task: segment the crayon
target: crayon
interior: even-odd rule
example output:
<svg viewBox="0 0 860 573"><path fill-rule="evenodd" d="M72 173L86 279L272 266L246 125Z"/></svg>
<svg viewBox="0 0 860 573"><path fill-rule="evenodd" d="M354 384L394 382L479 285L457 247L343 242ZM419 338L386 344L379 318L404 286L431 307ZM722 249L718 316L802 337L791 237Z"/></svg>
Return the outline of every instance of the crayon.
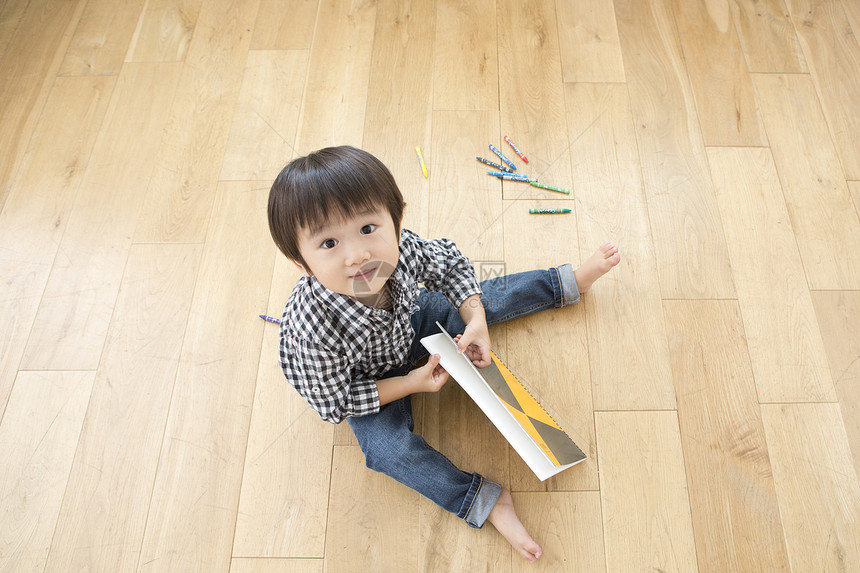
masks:
<svg viewBox="0 0 860 573"><path fill-rule="evenodd" d="M527 164L529 163L528 159L512 141L506 134L504 139L520 158Z"/></svg>
<svg viewBox="0 0 860 573"><path fill-rule="evenodd" d="M415 146L417 147L415 149L418 156L423 174L425 178L429 178L428 173L424 159L421 151L419 146Z"/></svg>
<svg viewBox="0 0 860 573"><path fill-rule="evenodd" d="M476 156L476 159L480 162L484 164L504 172L512 173L512 170L506 166L496 163L484 158Z"/></svg>
<svg viewBox="0 0 860 573"><path fill-rule="evenodd" d="M281 320L270 316L264 315L259 315L259 317L268 322L270 322L276 324L281 324Z"/></svg>
<svg viewBox="0 0 860 573"><path fill-rule="evenodd" d="M503 180L525 182L530 183L535 180L524 174L514 174L505 172L489 171L486 174L491 175Z"/></svg>
<svg viewBox="0 0 860 573"><path fill-rule="evenodd" d="M503 154L493 145L489 143L489 149L501 159L505 163L513 170L516 171L517 167Z"/></svg>
<svg viewBox="0 0 860 573"><path fill-rule="evenodd" d="M570 209L563 208L551 209L545 209L547 208L538 209L532 208L528 210L530 214L563 214L570 213L573 211Z"/></svg>
<svg viewBox="0 0 860 573"><path fill-rule="evenodd" d="M568 194L572 193L569 190L558 187L540 183L536 182L538 181L534 181L529 183L532 184L530 185L540 188L561 193Z"/></svg>

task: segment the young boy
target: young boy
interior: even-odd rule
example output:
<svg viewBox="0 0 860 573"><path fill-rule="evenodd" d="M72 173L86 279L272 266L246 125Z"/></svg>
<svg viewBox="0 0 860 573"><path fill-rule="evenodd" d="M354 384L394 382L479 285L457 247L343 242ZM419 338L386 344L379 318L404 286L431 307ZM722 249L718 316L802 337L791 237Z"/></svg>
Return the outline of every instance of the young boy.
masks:
<svg viewBox="0 0 860 573"><path fill-rule="evenodd" d="M575 271L568 265L541 271L532 271L478 283L471 262L447 239L424 240L401 226L405 203L389 170L371 154L351 147L333 147L294 160L282 170L271 188L268 209L270 231L279 249L305 273L296 285L284 309L280 335L280 363L287 379L324 420L337 424L346 419L357 437L368 467L393 477L479 529L488 519L522 556L533 562L543 553L516 516L509 491L476 473L463 472L413 432L410 394L439 391L449 377L434 354L422 368L415 365L427 355L419 338L438 332L437 321L456 336L458 346L479 368L491 364L488 325L549 308L572 304L621 259L616 248L608 242Z"/></svg>

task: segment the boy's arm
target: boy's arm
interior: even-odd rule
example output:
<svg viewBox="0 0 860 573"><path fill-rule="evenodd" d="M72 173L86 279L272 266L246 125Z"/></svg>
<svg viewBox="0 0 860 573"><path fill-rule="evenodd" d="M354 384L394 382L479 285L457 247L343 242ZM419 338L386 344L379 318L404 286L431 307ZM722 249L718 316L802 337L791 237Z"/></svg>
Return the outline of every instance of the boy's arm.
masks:
<svg viewBox="0 0 860 573"><path fill-rule="evenodd" d="M458 311L466 326L464 333L455 338L459 351L466 354L476 367L482 368L490 365L492 361L490 353L491 346L484 308L479 293L468 297L460 306Z"/></svg>
<svg viewBox="0 0 860 573"><path fill-rule="evenodd" d="M437 353L429 357L427 364L411 371L407 375L383 379L376 382L378 391L380 407L384 405L411 394L423 392L435 392L441 389L448 380L449 374L439 364L440 357Z"/></svg>

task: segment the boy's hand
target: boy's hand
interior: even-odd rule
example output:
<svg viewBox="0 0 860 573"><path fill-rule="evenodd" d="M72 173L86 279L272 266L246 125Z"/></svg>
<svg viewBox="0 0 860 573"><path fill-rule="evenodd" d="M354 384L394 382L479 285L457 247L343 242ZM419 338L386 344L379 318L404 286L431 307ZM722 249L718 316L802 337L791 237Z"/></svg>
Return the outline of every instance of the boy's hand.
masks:
<svg viewBox="0 0 860 573"><path fill-rule="evenodd" d="M482 326L475 326L471 323L467 325L463 334L456 336L454 340L457 343L458 351L465 354L477 368L483 368L488 366L492 363L491 352L490 354L491 346L488 332L485 321Z"/></svg>
<svg viewBox="0 0 860 573"><path fill-rule="evenodd" d="M410 371L406 376L414 386L416 392L436 392L440 390L448 380L449 376L448 372L439 364L441 358L439 354L433 354L428 358L428 362L423 366Z"/></svg>

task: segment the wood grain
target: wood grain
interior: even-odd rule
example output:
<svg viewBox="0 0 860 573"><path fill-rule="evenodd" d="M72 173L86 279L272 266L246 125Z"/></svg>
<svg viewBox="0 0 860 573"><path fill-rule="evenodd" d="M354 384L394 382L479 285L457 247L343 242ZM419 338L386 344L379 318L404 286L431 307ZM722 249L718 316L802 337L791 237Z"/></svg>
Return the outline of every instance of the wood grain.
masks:
<svg viewBox="0 0 860 573"><path fill-rule="evenodd" d="M658 412L596 412L595 417L600 469L600 486L607 571L653 570L672 571L698 571L689 496L685 478L684 461L676 411Z"/></svg>
<svg viewBox="0 0 860 573"><path fill-rule="evenodd" d="M281 169L293 156L296 131L307 69L307 51L251 51L248 55L244 76L220 173L220 180L274 180Z"/></svg>
<svg viewBox="0 0 860 573"><path fill-rule="evenodd" d="M843 245L860 244L860 221L852 207L844 175L812 82L809 76L757 74L754 79L775 163L810 288L816 290L839 289L860 289L860 260L843 256Z"/></svg>
<svg viewBox="0 0 860 573"><path fill-rule="evenodd" d="M110 106L86 169L48 280L22 363L29 369L97 369L129 251L136 222L140 213L165 125L164 107L170 106L182 68L177 64L128 64L117 80Z"/></svg>
<svg viewBox="0 0 860 573"><path fill-rule="evenodd" d="M114 87L114 78L64 78L57 81L51 96L46 103L42 118L35 130L29 152L11 189L5 206L0 213L0 274L3 278L0 288L0 313L5 319L0 324L0 405L5 405L12 388L47 283L83 176Z"/></svg>
<svg viewBox="0 0 860 573"><path fill-rule="evenodd" d="M331 477L333 426L320 419L318 415L285 379L279 363L279 328L273 324L265 324L242 484L232 556L301 557L324 558L329 491ZM299 270L279 253L271 289L268 315L280 317L286 299L300 275Z"/></svg>
<svg viewBox="0 0 860 573"><path fill-rule="evenodd" d="M438 111L433 113L432 131L433 135L429 157L433 158L433 176L431 180L428 237L448 237L455 241L461 251L474 261L503 261L501 181L486 175L486 166L476 161L474 157L489 153L488 143L498 136L498 117L496 112L452 112Z"/></svg>
<svg viewBox="0 0 860 573"><path fill-rule="evenodd" d="M567 84L565 93L568 108L578 112L568 116L568 131L572 144L574 191L577 207L580 260L585 261L605 242L612 241L620 250L621 262L604 277L583 297L588 319L588 345L595 410L674 409L675 405L654 246L626 89L623 85ZM653 336L642 336L647 331Z"/></svg>
<svg viewBox="0 0 860 573"><path fill-rule="evenodd" d="M543 182L564 188L571 188L569 138L560 127L564 125L566 116L559 44L553 2L541 1L518 2L511 0L499 1L498 11L500 99L500 118L501 136L491 140L517 167L519 171ZM503 182L504 198L509 199L544 198L546 192L518 182ZM502 139L508 135L529 160L528 164L524 163Z"/></svg>
<svg viewBox="0 0 860 573"><path fill-rule="evenodd" d="M757 113L753 87L737 34L729 0L698 0L693 2L680 0L675 0L673 6L686 64L695 96L699 120L705 144L715 146L760 146L766 143L762 125Z"/></svg>
<svg viewBox="0 0 860 573"><path fill-rule="evenodd" d="M352 569L359 554L363 564L373 571L418 572L418 557L416 544L417 532L418 494L388 477L364 467L364 456L358 446L338 446L333 449L332 482L327 533L331 540L326 546L325 567L327 571L344 571Z"/></svg>
<svg viewBox="0 0 860 573"><path fill-rule="evenodd" d="M420 146L430 177L435 176L434 157L430 154L432 111L432 77L428 70L435 32L435 10L433 4L419 1L401 2L387 0L379 3L365 118L363 147L381 159L392 172L407 204L403 226L425 237L427 231L430 196L430 183L421 170L415 147Z"/></svg>
<svg viewBox="0 0 860 573"><path fill-rule="evenodd" d="M57 70L70 42L72 32L78 24L86 2L82 0L71 2L63 0L40 0L26 3L26 8L18 14L18 20L15 26L7 29L11 34L3 39L5 46L0 62L0 77L4 78L0 85L0 138L3 142L3 152L0 156L0 209L2 209L14 177L21 165L22 160L53 85ZM10 12L8 17L13 18L15 13ZM24 3L13 3L23 7Z"/></svg>
<svg viewBox="0 0 860 573"><path fill-rule="evenodd" d="M860 291L813 291L811 295L822 337L824 341L831 372L839 401L849 445L852 453L855 470L860 474Z"/></svg>
<svg viewBox="0 0 860 573"><path fill-rule="evenodd" d="M588 457L585 461L543 482L539 480L513 449L510 454L512 489L519 491L561 491L598 489L597 466L592 399L592 380L590 376L586 329L586 305L581 303L558 309L552 308L539 313L504 323L507 334L504 361ZM508 274L539 269L545 269L571 263L575 269L578 265L578 244L575 220L572 215L540 216L528 214L528 201L504 201L505 269ZM541 201L541 206L556 208L568 205L569 201ZM536 352L535 341L544 341Z"/></svg>
<svg viewBox="0 0 860 573"><path fill-rule="evenodd" d="M184 61L190 44L203 0L147 0L138 20L136 29L126 56L126 62L162 61L160 62Z"/></svg>
<svg viewBox="0 0 860 573"><path fill-rule="evenodd" d="M544 553L537 564L531 564L515 555L512 572L532 571L536 568L549 571L587 571L597 573L605 572L605 559L599 494L595 492L559 492L550 494L514 493L514 499L518 514L525 527L542 547Z"/></svg>
<svg viewBox="0 0 860 573"><path fill-rule="evenodd" d="M749 352L760 402L807 402L836 400L823 343L820 335L788 214L783 201L783 193L769 152L765 149L747 149L711 148L709 155L729 250L735 274L739 302L749 343ZM761 265L762 252L767 253L767 265Z"/></svg>
<svg viewBox="0 0 860 573"><path fill-rule="evenodd" d="M316 0L261 0L251 46L251 50L306 50L310 48L314 33L317 14L320 2ZM284 18L284 14L289 14L288 18Z"/></svg>
<svg viewBox="0 0 860 573"><path fill-rule="evenodd" d="M297 154L304 155L323 147L346 144L360 147L362 141L372 50L375 34L374 25L377 11L376 2L365 0L340 1L334 0L321 0L309 62L309 69L313 71L307 79L295 148Z"/></svg>
<svg viewBox="0 0 860 573"><path fill-rule="evenodd" d="M0 567L3 571L44 570L57 518L76 449L93 382L94 372L22 372L18 377L0 428L0 453L4 461L4 469L0 476L0 510L4 517L0 525Z"/></svg>
<svg viewBox="0 0 860 573"><path fill-rule="evenodd" d="M624 68L613 7L611 3L598 0L575 1L571 0L556 0L556 11L563 78L564 82L625 82Z"/></svg>
<svg viewBox="0 0 860 573"><path fill-rule="evenodd" d="M53 539L46 571L89 570L132 570L137 567L162 441L164 427L168 414L201 252L200 245L140 245L132 248L117 300L78 447Z"/></svg>
<svg viewBox="0 0 860 573"><path fill-rule="evenodd" d="M324 569L324 561L321 559L283 559L261 558L235 558L231 560L230 573L323 573Z"/></svg>
<svg viewBox="0 0 860 573"><path fill-rule="evenodd" d="M625 66L631 106L648 204L662 298L731 298L735 294L718 212L709 175L693 94L668 0L656 0L650 4L616 0L615 9Z"/></svg>
<svg viewBox="0 0 860 573"><path fill-rule="evenodd" d="M821 0L786 0L816 88L846 179L860 179L860 144L856 135L860 130L860 103L856 96L860 89L860 44L848 18L841 2Z"/></svg>
<svg viewBox="0 0 860 573"><path fill-rule="evenodd" d="M751 366L739 308L735 301L665 301L667 327L672 357L672 368L678 399L678 412L700 571L789 571L790 567L783 537L777 500Z"/></svg>
<svg viewBox="0 0 860 573"><path fill-rule="evenodd" d="M432 70L433 78L433 110L497 110L499 106L499 73L496 7L494 0L439 0L436 4L436 32L433 50Z"/></svg>
<svg viewBox="0 0 860 573"><path fill-rule="evenodd" d="M762 416L780 508L786 544L793 569L818 569L840 571L851 571L860 567L860 531L856 526L860 518L860 483L853 465L838 404L784 404L762 406Z"/></svg>
<svg viewBox="0 0 860 573"><path fill-rule="evenodd" d="M783 0L735 0L731 4L747 65L750 72L773 73L808 73L808 68L788 11Z"/></svg>
<svg viewBox="0 0 860 573"><path fill-rule="evenodd" d="M250 30L255 20L258 0L211 0L202 5L184 63L181 79L170 111L144 205L134 236L135 242L203 242L216 191L220 167L230 130L232 115L238 96L250 39Z"/></svg>
<svg viewBox="0 0 860 573"><path fill-rule="evenodd" d="M64 59L58 71L58 75L118 75L124 61L146 0L90 0L73 35Z"/></svg>
<svg viewBox="0 0 860 573"><path fill-rule="evenodd" d="M203 255L192 304L164 438L139 564L142 571L198 569L218 572L229 566L259 357L264 323L257 316L267 303L272 272L271 242L264 216L268 189L253 183L225 183L220 185ZM225 268L234 276L243 280L226 279Z"/></svg>

